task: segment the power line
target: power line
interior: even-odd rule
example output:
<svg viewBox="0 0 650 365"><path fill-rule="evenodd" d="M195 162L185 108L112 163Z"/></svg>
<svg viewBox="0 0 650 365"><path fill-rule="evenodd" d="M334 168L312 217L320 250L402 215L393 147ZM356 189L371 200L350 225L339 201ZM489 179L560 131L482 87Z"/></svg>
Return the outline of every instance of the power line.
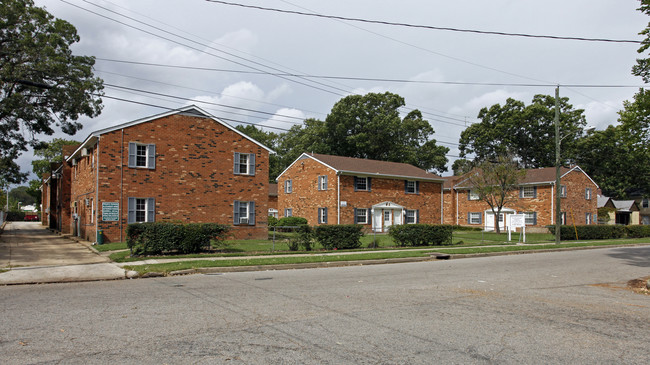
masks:
<svg viewBox="0 0 650 365"><path fill-rule="evenodd" d="M491 35L549 39L598 42L626 43L641 44L642 41L600 38L575 37L565 36L541 35L522 33L515 33L492 31L488 31L448 27L443 27L384 21L329 15L288 10L235 3L217 0L206 0L206 1L219 4L282 13L297 15L323 18L358 22L414 28L470 33Z"/></svg>

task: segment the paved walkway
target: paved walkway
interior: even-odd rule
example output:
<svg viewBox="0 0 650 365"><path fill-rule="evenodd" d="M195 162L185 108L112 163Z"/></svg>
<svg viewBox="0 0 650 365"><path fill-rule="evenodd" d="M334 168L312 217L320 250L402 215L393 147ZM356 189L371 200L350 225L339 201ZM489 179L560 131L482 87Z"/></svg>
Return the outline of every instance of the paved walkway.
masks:
<svg viewBox="0 0 650 365"><path fill-rule="evenodd" d="M125 278L125 271L113 263L107 258L100 255L89 246L52 233L46 229L38 222L8 222L3 232L0 236L0 277L0 285L13 284L101 280L120 279Z"/></svg>

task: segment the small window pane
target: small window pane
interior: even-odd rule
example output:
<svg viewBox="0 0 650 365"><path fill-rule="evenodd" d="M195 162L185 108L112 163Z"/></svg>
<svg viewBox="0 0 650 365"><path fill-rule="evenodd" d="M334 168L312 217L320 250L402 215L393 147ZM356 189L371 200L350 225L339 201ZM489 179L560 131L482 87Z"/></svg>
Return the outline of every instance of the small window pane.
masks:
<svg viewBox="0 0 650 365"><path fill-rule="evenodd" d="M136 166L139 167L147 167L147 146L145 145L137 145L136 148Z"/></svg>
<svg viewBox="0 0 650 365"><path fill-rule="evenodd" d="M523 198L534 198L535 194L535 187L531 186L525 186L527 187L523 187Z"/></svg>
<svg viewBox="0 0 650 365"><path fill-rule="evenodd" d="M363 224L367 223L367 210L365 209L358 209L356 210L357 214L357 223Z"/></svg>
<svg viewBox="0 0 650 365"><path fill-rule="evenodd" d="M470 213L470 224L480 224L481 218L481 213Z"/></svg>
<svg viewBox="0 0 650 365"><path fill-rule="evenodd" d="M363 191L367 190L367 178L365 177L361 178L357 178L356 181L356 186L357 190L363 190Z"/></svg>
<svg viewBox="0 0 650 365"><path fill-rule="evenodd" d="M407 193L415 194L416 192L416 182L414 181L407 181L406 190Z"/></svg>
<svg viewBox="0 0 650 365"><path fill-rule="evenodd" d="M240 155L239 168L239 174L248 174L248 165L249 155L245 153L241 153Z"/></svg>
<svg viewBox="0 0 650 365"><path fill-rule="evenodd" d="M523 214L525 214L525 224L528 225L534 225L535 223L535 213L533 212L528 212Z"/></svg>

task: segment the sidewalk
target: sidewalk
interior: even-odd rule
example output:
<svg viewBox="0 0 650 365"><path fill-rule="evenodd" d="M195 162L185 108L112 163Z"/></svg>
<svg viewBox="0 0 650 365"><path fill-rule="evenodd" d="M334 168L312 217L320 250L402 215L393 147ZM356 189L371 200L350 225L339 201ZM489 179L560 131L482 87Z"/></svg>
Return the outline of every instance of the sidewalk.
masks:
<svg viewBox="0 0 650 365"><path fill-rule="evenodd" d="M111 262L108 258L100 256L88 243L84 244L52 233L37 222L8 222L0 238L0 285L63 282L125 279L125 271Z"/></svg>

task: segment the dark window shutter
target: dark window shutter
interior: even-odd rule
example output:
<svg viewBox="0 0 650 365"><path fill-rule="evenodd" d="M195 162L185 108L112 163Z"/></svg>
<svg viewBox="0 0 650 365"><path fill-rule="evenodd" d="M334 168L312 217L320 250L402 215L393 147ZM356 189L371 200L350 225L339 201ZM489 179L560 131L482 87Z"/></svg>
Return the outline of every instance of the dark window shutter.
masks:
<svg viewBox="0 0 650 365"><path fill-rule="evenodd" d="M355 208L353 209L354 219L354 224L357 224L358 223L357 216L357 209Z"/></svg>
<svg viewBox="0 0 650 365"><path fill-rule="evenodd" d="M155 199L153 198L148 198L147 203L147 222L154 222L155 220Z"/></svg>
<svg viewBox="0 0 650 365"><path fill-rule="evenodd" d="M537 198L537 186L536 186L534 187L533 188L533 198Z"/></svg>
<svg viewBox="0 0 650 365"><path fill-rule="evenodd" d="M130 142L128 146L128 167L136 167L136 144L131 142Z"/></svg>
<svg viewBox="0 0 650 365"><path fill-rule="evenodd" d="M252 202L249 202L249 225L255 225L255 202L251 201Z"/></svg>
<svg viewBox="0 0 650 365"><path fill-rule="evenodd" d="M519 189L519 197L522 198L524 197L524 189L525 188L521 187Z"/></svg>
<svg viewBox="0 0 650 365"><path fill-rule="evenodd" d="M239 214L240 202L238 201L234 201L234 205L233 224L235 225L239 225Z"/></svg>
<svg viewBox="0 0 650 365"><path fill-rule="evenodd" d="M355 175L354 180L354 191L357 191L357 178ZM355 222L356 224L356 221Z"/></svg>
<svg viewBox="0 0 650 365"><path fill-rule="evenodd" d="M372 208L368 208L366 211L366 223L368 224L372 224L371 209Z"/></svg>
<svg viewBox="0 0 650 365"><path fill-rule="evenodd" d="M371 191L371 179L369 176L367 179L367 191Z"/></svg>
<svg viewBox="0 0 650 365"><path fill-rule="evenodd" d="M249 154L249 158L248 160L249 164L248 169L248 174L252 176L256 175L255 174L255 154Z"/></svg>
<svg viewBox="0 0 650 365"><path fill-rule="evenodd" d="M328 188L328 177L326 174L324 177L323 175L324 183L324 190L327 190Z"/></svg>
<svg viewBox="0 0 650 365"><path fill-rule="evenodd" d="M419 194L419 187L420 183L421 182L417 181L415 183L415 193L418 194Z"/></svg>
<svg viewBox="0 0 650 365"><path fill-rule="evenodd" d="M323 208L324 212L323 211L324 219L323 223L326 224L328 223L328 208Z"/></svg>
<svg viewBox="0 0 650 365"><path fill-rule="evenodd" d="M150 144L147 146L148 150L148 158L147 167L150 169L155 169L155 165L156 151L155 144Z"/></svg>
<svg viewBox="0 0 650 365"><path fill-rule="evenodd" d="M321 184L322 176L318 176L317 179L317 190L319 190L320 192L321 188Z"/></svg>
<svg viewBox="0 0 650 365"><path fill-rule="evenodd" d="M537 212L533 212L533 225L537 225Z"/></svg>
<svg viewBox="0 0 650 365"><path fill-rule="evenodd" d="M130 224L135 222L135 198L128 197L128 208L127 223Z"/></svg>
<svg viewBox="0 0 650 365"><path fill-rule="evenodd" d="M470 224L471 224L471 212L468 212L467 215L467 223Z"/></svg>
<svg viewBox="0 0 650 365"><path fill-rule="evenodd" d="M482 217L483 217L482 213L479 213L479 224L480 224L484 223L482 221Z"/></svg>
<svg viewBox="0 0 650 365"><path fill-rule="evenodd" d="M420 221L419 209L417 210L415 210L415 216L416 222L414 223L418 223L419 225Z"/></svg>
<svg viewBox="0 0 650 365"><path fill-rule="evenodd" d="M408 180L405 180L404 183L404 192L407 193L408 193Z"/></svg>
<svg viewBox="0 0 650 365"><path fill-rule="evenodd" d="M467 199L468 201L471 200L471 190L468 190L467 193Z"/></svg>
<svg viewBox="0 0 650 365"><path fill-rule="evenodd" d="M317 208L317 223L322 223L321 220L321 209L323 208Z"/></svg>
<svg viewBox="0 0 650 365"><path fill-rule="evenodd" d="M236 152L234 152L234 174L239 174L240 168L240 153Z"/></svg>

